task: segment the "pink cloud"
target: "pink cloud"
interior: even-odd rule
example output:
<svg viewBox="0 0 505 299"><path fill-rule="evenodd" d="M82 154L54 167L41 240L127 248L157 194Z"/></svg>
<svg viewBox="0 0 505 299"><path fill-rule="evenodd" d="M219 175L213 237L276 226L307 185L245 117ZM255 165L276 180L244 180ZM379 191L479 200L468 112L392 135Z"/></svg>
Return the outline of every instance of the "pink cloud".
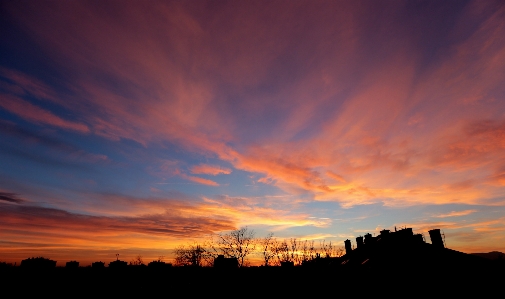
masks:
<svg viewBox="0 0 505 299"><path fill-rule="evenodd" d="M28 94L37 98L51 101L63 106L70 107L68 103L58 97L57 93L41 81L37 79L17 71L16 71L2 67L0 67L0 76L4 77L15 84L10 83L2 82L2 84L10 93L20 97L24 96Z"/></svg>
<svg viewBox="0 0 505 299"><path fill-rule="evenodd" d="M200 165L196 165L190 168L191 173L196 174L205 174L210 175L229 174L232 172L231 169L222 167L217 165L201 164Z"/></svg>
<svg viewBox="0 0 505 299"><path fill-rule="evenodd" d="M184 174L180 174L180 178L181 177L184 179L189 180L196 183L211 186L219 186L219 184L218 183L211 180L193 176L188 175Z"/></svg>
<svg viewBox="0 0 505 299"><path fill-rule="evenodd" d="M61 128L61 129L77 131L81 133L89 133L89 128L84 124L65 120L48 111L34 105L21 99L3 94L5 95L0 95L0 106L12 113L26 120L41 124L45 124Z"/></svg>

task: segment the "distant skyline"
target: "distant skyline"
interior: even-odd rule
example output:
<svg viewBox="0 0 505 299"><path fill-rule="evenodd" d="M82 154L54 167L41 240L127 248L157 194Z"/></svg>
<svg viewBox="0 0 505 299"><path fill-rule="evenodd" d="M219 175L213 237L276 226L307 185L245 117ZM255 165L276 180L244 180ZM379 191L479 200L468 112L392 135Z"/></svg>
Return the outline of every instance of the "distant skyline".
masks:
<svg viewBox="0 0 505 299"><path fill-rule="evenodd" d="M170 261L175 246L205 239L209 235L248 226L261 237L272 231L276 237L331 241L341 246L346 238L407 226L420 234L437 227L444 232L448 248L466 252L505 251L505 4L501 1L1 1L0 14L0 261L17 262L32 256L45 256L61 264L74 259L85 265L95 261L113 261L117 252L126 262L140 254L147 262L163 256Z"/></svg>

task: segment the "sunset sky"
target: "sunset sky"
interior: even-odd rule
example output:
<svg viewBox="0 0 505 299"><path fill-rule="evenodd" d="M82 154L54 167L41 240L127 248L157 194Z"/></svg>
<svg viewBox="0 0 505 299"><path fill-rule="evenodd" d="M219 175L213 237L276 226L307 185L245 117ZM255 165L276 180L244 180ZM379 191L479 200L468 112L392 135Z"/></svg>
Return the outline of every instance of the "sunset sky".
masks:
<svg viewBox="0 0 505 299"><path fill-rule="evenodd" d="M213 234L248 226L260 237L272 231L276 237L331 241L341 245L346 238L407 226L420 234L439 227L445 234L447 247L464 252L505 251L505 3L501 1L141 1L0 1L0 261L15 262L36 255L58 260L58 266L75 259L85 265L97 260L112 261L117 253L126 261L139 254L149 261L163 255L169 261L176 245L202 240Z"/></svg>

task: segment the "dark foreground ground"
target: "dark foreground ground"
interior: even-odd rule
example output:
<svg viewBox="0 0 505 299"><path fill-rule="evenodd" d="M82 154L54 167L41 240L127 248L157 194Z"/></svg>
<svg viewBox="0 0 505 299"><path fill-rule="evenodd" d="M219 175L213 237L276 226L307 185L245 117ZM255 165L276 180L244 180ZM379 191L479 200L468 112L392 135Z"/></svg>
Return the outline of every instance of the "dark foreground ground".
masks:
<svg viewBox="0 0 505 299"><path fill-rule="evenodd" d="M40 270L11 267L0 270L0 284L3 294L13 294L2 298L35 296L66 297L84 296L117 298L124 297L160 298L179 297L235 298L240 297L276 298L301 297L313 298L334 297L419 297L462 296L466 297L470 294L500 298L505 298L505 267L501 264L494 264L483 267L421 267L413 268L400 265L377 268L344 267L323 269L296 267L291 268L269 267L247 268L231 270L221 270L210 268L179 268L153 269L146 267L129 267L122 269L103 269L81 268L74 269L58 268Z"/></svg>

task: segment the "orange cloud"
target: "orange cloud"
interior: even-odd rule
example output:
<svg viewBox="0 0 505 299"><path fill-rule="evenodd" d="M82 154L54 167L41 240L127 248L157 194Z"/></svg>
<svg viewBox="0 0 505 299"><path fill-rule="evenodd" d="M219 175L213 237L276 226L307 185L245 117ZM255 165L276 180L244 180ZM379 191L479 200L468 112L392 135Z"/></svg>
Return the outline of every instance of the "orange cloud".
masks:
<svg viewBox="0 0 505 299"><path fill-rule="evenodd" d="M465 210L463 211L453 211L449 213L445 214L436 215L433 217L439 218L456 217L469 215L476 212L476 210Z"/></svg>
<svg viewBox="0 0 505 299"><path fill-rule="evenodd" d="M342 183L346 183L346 180L341 176L330 171L327 171L326 174L330 177Z"/></svg>
<svg viewBox="0 0 505 299"><path fill-rule="evenodd" d="M227 201L204 198L204 201L209 204L201 206L208 214L218 215L222 215L228 218L235 220L239 226L256 225L277 227L277 229L282 229L292 227L308 226L321 227L328 227L331 223L331 219L309 218L309 214L301 213L293 213L286 209L265 207L252 203L255 201L248 198L235 198Z"/></svg>
<svg viewBox="0 0 505 299"><path fill-rule="evenodd" d="M129 257L144 253L154 259L163 254L168 258L172 257L171 248L194 239L203 238L217 232L232 230L245 225L265 226L280 229L301 226L327 227L331 223L331 219L317 219L303 213L293 213L290 209L270 208L262 206L265 198L235 198L227 197L214 200L205 197L203 201L193 202L183 198L179 199L149 198L143 199L111 194L100 195L86 194L87 202L76 202L71 205L67 202L52 201L51 205L63 205L70 209L83 211L83 214L68 212L62 209L29 205L24 201L16 203L0 203L0 236L6 245L0 248L1 256L10 261L16 261L38 253L50 251L51 255L59 260L81 258L81 262L85 263L97 260L116 250ZM18 198L10 193L4 194L10 198Z"/></svg>

